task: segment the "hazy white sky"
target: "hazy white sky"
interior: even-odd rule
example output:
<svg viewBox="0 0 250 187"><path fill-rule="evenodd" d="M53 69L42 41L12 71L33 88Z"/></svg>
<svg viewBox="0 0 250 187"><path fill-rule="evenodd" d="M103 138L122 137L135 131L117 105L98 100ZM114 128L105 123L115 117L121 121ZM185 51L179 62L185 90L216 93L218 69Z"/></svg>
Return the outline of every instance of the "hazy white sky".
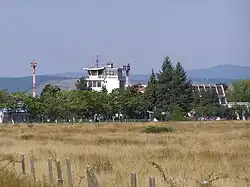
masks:
<svg viewBox="0 0 250 187"><path fill-rule="evenodd" d="M81 71L81 68L93 64L93 54L99 53L102 61L113 60L118 67L130 61L131 65L131 73L144 74L149 73L152 68L159 69L163 59L167 54L175 61L179 60L185 68L189 69L207 67L223 64L250 65L250 0L211 0L207 1L195 0L128 0L124 1L112 0L52 0L42 0L38 1L30 0L0 0L0 76L22 76L32 74L29 64L31 60L35 59L39 61L38 74L48 74L62 72Z"/></svg>

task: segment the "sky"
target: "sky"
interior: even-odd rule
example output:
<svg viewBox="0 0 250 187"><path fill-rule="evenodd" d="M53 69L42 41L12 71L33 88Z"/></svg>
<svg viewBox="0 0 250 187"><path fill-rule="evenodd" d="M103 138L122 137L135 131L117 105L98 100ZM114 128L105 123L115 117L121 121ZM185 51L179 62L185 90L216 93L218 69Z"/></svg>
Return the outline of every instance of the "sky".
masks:
<svg viewBox="0 0 250 187"><path fill-rule="evenodd" d="M250 66L250 0L244 0L159 0L126 0L121 1L115 0L39 0L0 0L0 77L14 77L31 75L30 61L38 60L37 74L49 74L65 72L80 72L82 67L87 67L94 64L94 55L99 54L101 62L113 61L116 67L130 62L132 74L149 74L152 68L159 70L165 56L169 56L174 64L179 60L186 69L194 69L211 67L221 64L229 64Z"/></svg>

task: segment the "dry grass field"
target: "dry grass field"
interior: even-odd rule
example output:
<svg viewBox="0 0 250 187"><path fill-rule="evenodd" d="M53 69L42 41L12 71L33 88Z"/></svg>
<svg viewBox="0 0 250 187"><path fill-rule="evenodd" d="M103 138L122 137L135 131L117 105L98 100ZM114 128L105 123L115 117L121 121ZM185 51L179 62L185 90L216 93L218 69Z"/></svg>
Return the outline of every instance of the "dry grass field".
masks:
<svg viewBox="0 0 250 187"><path fill-rule="evenodd" d="M151 124L130 123L124 124L103 124L99 125L89 124L67 125L35 125L31 128L26 125L4 125L0 126L0 163L0 169L7 163L6 159L14 159L18 160L20 152L24 153L27 158L33 152L36 160L35 164L37 180L47 180L48 174L47 160L49 156L57 159L61 161L63 168L63 176L66 181L65 160L68 156L71 160L74 186L87 186L86 179L86 168L87 164L91 164L94 168L101 187L126 187L130 186L130 174L133 170L137 173L138 181L138 186L148 186L148 177L152 175L156 177L156 187L168 186L170 181L174 181L180 186L192 187L197 185L192 179L196 179L201 181L207 179L222 178L212 182L213 186L225 186L230 187L247 186L247 182L246 177L250 178L250 122L220 122L204 122L156 123L160 126L170 126L175 128L175 132L149 134L141 132L144 127ZM6 171L0 172L0 187L18 187L17 180L14 181L15 175ZM20 173L20 164L15 164L15 166L9 165L7 169ZM26 158L27 166L27 172L31 172L28 166L29 160ZM26 187L26 185L20 185L20 187Z"/></svg>

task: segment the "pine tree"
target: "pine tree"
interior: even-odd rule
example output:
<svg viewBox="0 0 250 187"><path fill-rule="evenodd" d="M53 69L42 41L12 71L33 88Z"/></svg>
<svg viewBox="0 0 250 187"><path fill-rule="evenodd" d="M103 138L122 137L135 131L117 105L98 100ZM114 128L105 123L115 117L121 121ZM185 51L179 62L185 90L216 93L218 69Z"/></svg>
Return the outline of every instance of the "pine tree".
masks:
<svg viewBox="0 0 250 187"><path fill-rule="evenodd" d="M157 79L156 81L156 76L153 68L152 70L149 82L150 85L156 85Z"/></svg>
<svg viewBox="0 0 250 187"><path fill-rule="evenodd" d="M148 82L148 85L146 89L145 96L147 104L147 106L148 110L153 111L155 107L157 100L157 81L156 76L153 68L152 71L152 72Z"/></svg>
<svg viewBox="0 0 250 187"><path fill-rule="evenodd" d="M193 98L192 85L191 81L187 79L186 71L185 71L180 62L177 62L177 63L174 70L173 76L173 80L175 88L174 90L173 88L173 94L175 97L175 101L172 101L175 103L175 107L179 108L180 109L184 112L186 113L190 111L192 107Z"/></svg>
<svg viewBox="0 0 250 187"><path fill-rule="evenodd" d="M167 111L171 112L171 104L172 106L171 98L173 91L174 87L173 78L174 69L171 62L170 58L167 55L164 60L162 66L162 70L158 73L157 78L158 78L157 85L157 96L156 107L162 111L166 112Z"/></svg>

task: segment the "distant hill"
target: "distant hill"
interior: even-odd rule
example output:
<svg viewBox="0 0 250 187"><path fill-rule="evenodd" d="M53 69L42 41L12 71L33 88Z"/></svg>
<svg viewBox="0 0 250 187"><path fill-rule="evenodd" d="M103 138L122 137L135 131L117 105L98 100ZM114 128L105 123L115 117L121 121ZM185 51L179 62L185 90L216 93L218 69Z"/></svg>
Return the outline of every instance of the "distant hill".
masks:
<svg viewBox="0 0 250 187"><path fill-rule="evenodd" d="M189 79L191 79L194 83L205 84L213 84L222 82L228 84L236 81L241 79L245 79L250 77L250 67L237 66L233 65L221 65L214 67L205 69L187 70L187 74ZM86 75L86 72L66 72L64 73L60 73L52 75L37 75L37 81L38 93L40 92L44 85L49 84L54 84L59 85L62 89L66 90L70 90L75 89L75 83L78 78ZM19 91L24 92L30 92L32 89L32 79L31 75L26 77L14 77L16 78L6 77L0 78L0 89L5 89L11 92L15 92ZM130 79L132 83L138 83L147 84L150 74L146 74L144 75L131 75Z"/></svg>
<svg viewBox="0 0 250 187"><path fill-rule="evenodd" d="M211 68L195 69L187 70L187 74L190 79L201 79L199 80L212 79L210 80L217 79L234 80L250 78L250 67L241 66L235 65L230 65L224 64L226 65L219 65ZM82 71L84 72L67 72L54 74L54 76L69 77L76 77L87 76L86 71ZM133 74L135 75L131 75L131 79L134 81L144 82L148 80L150 74L139 75Z"/></svg>
<svg viewBox="0 0 250 187"><path fill-rule="evenodd" d="M66 72L60 73L52 74L52 76L67 77L78 77L87 76L87 72L85 71L81 71L83 72Z"/></svg>
<svg viewBox="0 0 250 187"><path fill-rule="evenodd" d="M0 78L0 88L1 90L5 90L9 92L24 92L31 91L32 89L32 76L29 76L25 77L17 77L11 78L13 77L8 77ZM37 75L36 78L37 85L38 89L38 93L40 90L42 86L48 83L60 83L61 81L72 80L72 76L71 78L67 77L52 76L44 75Z"/></svg>
<svg viewBox="0 0 250 187"><path fill-rule="evenodd" d="M243 79L250 78L250 67L241 66L235 65L220 65L210 68L199 69L187 70L187 73L190 78L199 78L218 79Z"/></svg>

